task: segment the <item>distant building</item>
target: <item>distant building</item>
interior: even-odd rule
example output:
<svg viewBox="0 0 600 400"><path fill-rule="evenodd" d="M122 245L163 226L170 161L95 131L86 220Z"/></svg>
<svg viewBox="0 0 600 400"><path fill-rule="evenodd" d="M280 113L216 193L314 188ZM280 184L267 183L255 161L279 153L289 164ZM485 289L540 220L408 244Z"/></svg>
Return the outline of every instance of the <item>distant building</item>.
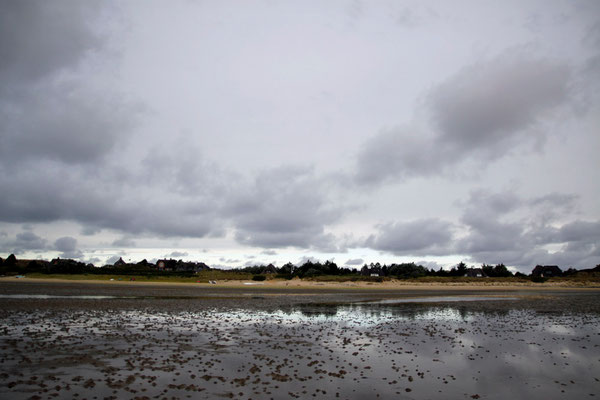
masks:
<svg viewBox="0 0 600 400"><path fill-rule="evenodd" d="M277 273L277 268L272 264L267 265L269 266L264 267L263 272L263 273L268 274L273 274Z"/></svg>
<svg viewBox="0 0 600 400"><path fill-rule="evenodd" d="M477 277L475 278L487 277L482 268L468 268L466 271L464 276L467 277Z"/></svg>
<svg viewBox="0 0 600 400"><path fill-rule="evenodd" d="M551 265L547 266L537 265L533 270L531 275L533 276L540 277L549 277L562 276L562 271L559 267L555 265Z"/></svg>
<svg viewBox="0 0 600 400"><path fill-rule="evenodd" d="M199 262L185 262L181 260L167 259L163 259L156 262L156 267L158 270L165 271L190 272L197 272L210 269L205 263Z"/></svg>
<svg viewBox="0 0 600 400"><path fill-rule="evenodd" d="M126 264L122 258L121 256L114 264L114 266L121 266L126 265Z"/></svg>

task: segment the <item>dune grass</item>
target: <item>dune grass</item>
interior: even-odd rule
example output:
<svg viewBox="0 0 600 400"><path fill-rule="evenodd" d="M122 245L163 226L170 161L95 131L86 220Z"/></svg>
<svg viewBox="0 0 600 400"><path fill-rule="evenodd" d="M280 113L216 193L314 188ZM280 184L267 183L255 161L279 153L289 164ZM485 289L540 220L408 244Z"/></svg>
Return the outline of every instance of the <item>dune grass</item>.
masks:
<svg viewBox="0 0 600 400"><path fill-rule="evenodd" d="M132 274L128 275L106 274L60 274L26 273L27 278L50 279L78 281L88 280L99 281L123 281L178 283L207 283L211 281L253 281L254 274L237 271L217 270L209 270L200 272L192 276L186 276L170 275L164 276ZM306 277L302 280L310 282L335 283L350 282L362 282L375 283L388 282L396 280L404 283L427 284L443 284L504 285L532 283L531 277L502 277L484 278L462 277L442 277L432 276L404 279L400 279L393 277L376 277L357 275L319 275L321 276ZM600 286L600 274L590 274L543 279L535 283L547 283L551 286L563 283L569 285ZM269 274L265 276L265 280L284 279L278 276Z"/></svg>
<svg viewBox="0 0 600 400"><path fill-rule="evenodd" d="M238 280L250 280L253 275L249 273L245 273L217 270L201 271L193 276L179 276L175 275L167 276L139 275L134 274L128 275L104 274L56 274L28 273L26 276L30 278L49 279L55 279L79 281L84 280L107 281L113 280L116 281L124 281L157 282L188 283L194 283L198 282L205 283L209 281Z"/></svg>

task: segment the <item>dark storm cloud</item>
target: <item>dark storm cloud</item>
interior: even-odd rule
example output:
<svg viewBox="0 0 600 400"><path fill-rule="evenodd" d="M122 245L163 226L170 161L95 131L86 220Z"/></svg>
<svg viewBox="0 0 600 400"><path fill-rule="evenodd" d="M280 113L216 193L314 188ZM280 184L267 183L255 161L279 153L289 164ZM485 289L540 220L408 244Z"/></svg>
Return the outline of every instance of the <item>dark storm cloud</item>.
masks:
<svg viewBox="0 0 600 400"><path fill-rule="evenodd" d="M365 247L369 247L381 251L389 252L396 255L438 255L449 254L448 246L452 240L453 234L453 224L436 218L427 218L413 221L389 223L377 227L378 233L369 237L365 242Z"/></svg>
<svg viewBox="0 0 600 400"><path fill-rule="evenodd" d="M332 248L333 237L325 233L325 227L339 219L343 210L328 198L328 182L317 178L311 168L283 167L264 172L258 175L253 185L246 191L238 194L230 204L227 211L231 216L236 229L236 240L241 243L260 247L277 248L292 246L304 248L315 247L326 249Z"/></svg>
<svg viewBox="0 0 600 400"><path fill-rule="evenodd" d="M359 184L374 184L389 179L403 180L415 176L428 176L437 174L468 159L487 160L501 157L514 147L542 140L544 135L536 137L527 130L535 125L540 119L555 108L570 101L568 87L570 71L566 65L535 57L518 48L504 53L494 59L466 67L433 89L427 98L426 106L432 118L434 134L428 134L417 128L405 127L386 130L366 141L357 155L355 179Z"/></svg>

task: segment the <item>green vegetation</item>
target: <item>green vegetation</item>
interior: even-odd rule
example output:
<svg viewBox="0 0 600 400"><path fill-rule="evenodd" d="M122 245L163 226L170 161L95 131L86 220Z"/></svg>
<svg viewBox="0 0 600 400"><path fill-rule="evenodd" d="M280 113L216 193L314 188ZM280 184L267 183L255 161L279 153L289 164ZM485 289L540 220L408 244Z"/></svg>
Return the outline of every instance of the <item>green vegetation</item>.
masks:
<svg viewBox="0 0 600 400"><path fill-rule="evenodd" d="M306 279L311 281L324 282L382 282L392 280L388 277L378 277L366 276L355 274L351 275L321 275L305 278Z"/></svg>
<svg viewBox="0 0 600 400"><path fill-rule="evenodd" d="M521 282L525 280L542 283L549 280L562 279L574 281L600 281L600 266L590 269L580 271L570 268L564 272L557 266L536 266L529 276L519 273L513 274L503 263L493 266L485 264L478 268L468 266L462 262L449 270L440 269L436 271L413 263L382 265L378 263L365 264L360 270L340 267L332 261L318 262L308 261L298 266L288 263L280 267L260 265L228 270L213 269L202 263L167 260L158 260L155 265L144 260L138 263L126 263L121 259L114 264L100 267L68 259L38 260L19 260L12 254L5 260L0 259L0 275L25 275L33 277L51 277L76 280L86 279L103 280L128 280L160 282L200 282L238 280L246 280L263 281L271 279L292 279L297 278L323 282L338 282L351 281L381 282L393 279L410 280L421 282L474 282L489 278L504 282Z"/></svg>

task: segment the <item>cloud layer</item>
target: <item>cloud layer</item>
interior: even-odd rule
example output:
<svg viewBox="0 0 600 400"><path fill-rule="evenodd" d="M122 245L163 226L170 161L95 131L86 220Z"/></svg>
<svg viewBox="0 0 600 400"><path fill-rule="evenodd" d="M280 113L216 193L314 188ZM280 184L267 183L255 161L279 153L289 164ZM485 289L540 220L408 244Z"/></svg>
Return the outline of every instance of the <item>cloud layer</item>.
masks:
<svg viewBox="0 0 600 400"><path fill-rule="evenodd" d="M245 252L273 261L315 256L348 260L346 265L360 265L375 253L388 259L435 258L429 265L463 257L474 262L499 262L522 267L541 262L590 266L600 262L598 251L599 185L589 178L598 167L598 118L599 25L597 6L577 4L506 4L491 13L470 3L385 7L374 2L348 14L345 2L249 4L240 8L220 3L181 2L171 7L150 0L143 8L131 3L58 1L2 2L0 14L0 251L39 256L103 257L144 247L148 260L172 253L193 255L214 245L223 254L201 253L217 262L245 259ZM532 26L530 13L534 11L538 16Z"/></svg>
<svg viewBox="0 0 600 400"><path fill-rule="evenodd" d="M568 90L570 71L566 64L549 61L527 53L521 47L506 52L493 59L466 67L432 89L427 98L426 113L432 117L427 129L408 126L385 130L366 141L358 153L355 179L360 184L378 184L387 180L405 180L412 177L437 175L470 159L491 161L502 157L514 148L543 140L544 134L530 130L540 119L553 117L550 112L569 101Z"/></svg>
<svg viewBox="0 0 600 400"><path fill-rule="evenodd" d="M577 201L576 197L554 193L540 197L528 199L520 197L511 192L499 192L475 190L462 205L463 213L458 223L436 219L424 219L404 222L400 221L379 225L376 234L369 236L364 243L365 247L398 255L427 256L459 254L465 256L467 261L478 263L503 263L521 268L525 271L537 264L555 264L583 268L596 265L600 251L600 221L575 220L565 223L561 221L570 219Z"/></svg>

